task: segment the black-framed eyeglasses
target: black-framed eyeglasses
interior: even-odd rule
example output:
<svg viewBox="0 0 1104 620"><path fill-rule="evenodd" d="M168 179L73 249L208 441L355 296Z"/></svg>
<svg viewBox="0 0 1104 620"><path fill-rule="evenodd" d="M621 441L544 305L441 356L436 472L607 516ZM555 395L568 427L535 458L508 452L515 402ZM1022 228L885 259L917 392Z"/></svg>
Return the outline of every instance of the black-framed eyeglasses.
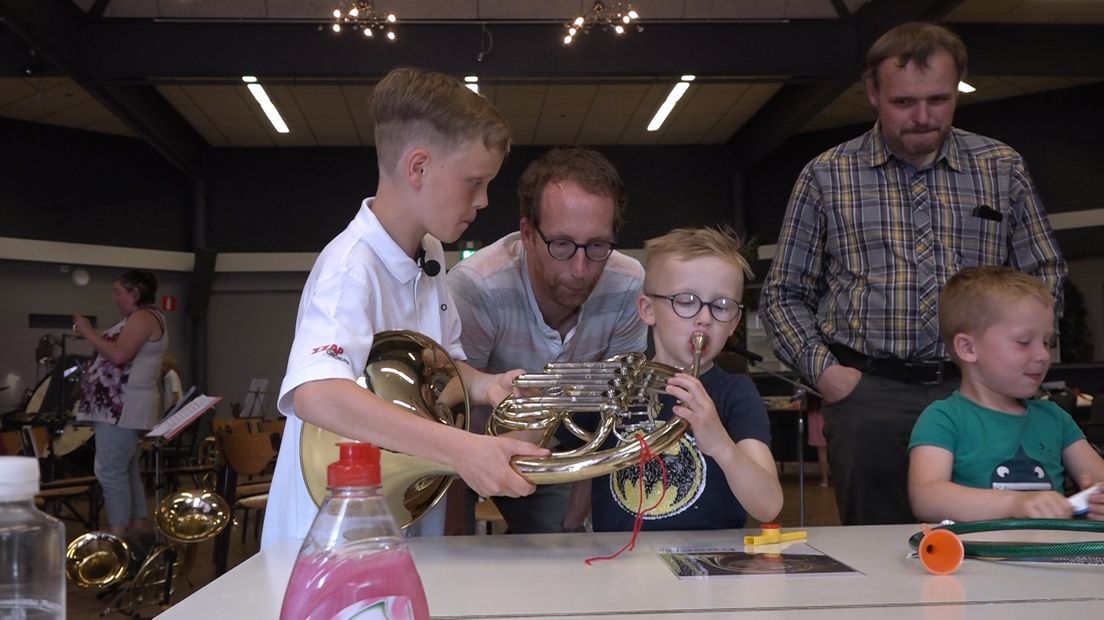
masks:
<svg viewBox="0 0 1104 620"><path fill-rule="evenodd" d="M693 293L683 292L670 295L665 295L645 293L649 297L665 299L669 300L676 315L683 318L694 318L699 314L703 306L708 306L713 318L721 322L730 322L737 319L744 310L744 304L732 298L721 297L711 301L706 301L701 299Z"/></svg>
<svg viewBox="0 0 1104 620"><path fill-rule="evenodd" d="M583 249L586 257L590 260L598 262L607 260L616 246L615 242L603 240L591 241L584 244L578 244L571 240L562 238L547 239L539 227L534 227L542 240L546 245L549 253L554 259L564 261L570 260L575 256L579 249Z"/></svg>

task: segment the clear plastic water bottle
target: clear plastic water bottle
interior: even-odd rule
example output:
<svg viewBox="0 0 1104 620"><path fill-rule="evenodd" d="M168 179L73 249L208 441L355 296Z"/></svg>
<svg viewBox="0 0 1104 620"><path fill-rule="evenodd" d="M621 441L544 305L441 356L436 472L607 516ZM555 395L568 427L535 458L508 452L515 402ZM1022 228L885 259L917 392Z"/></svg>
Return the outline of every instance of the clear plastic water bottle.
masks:
<svg viewBox="0 0 1104 620"><path fill-rule="evenodd" d="M327 468L328 493L301 547L283 601L280 620L356 619L428 620L429 614L424 590L403 536L378 489L380 482L380 449L370 444L349 442L339 444L340 459Z"/></svg>
<svg viewBox="0 0 1104 620"><path fill-rule="evenodd" d="M0 456L0 620L63 620L65 616L65 531L62 522L38 510L34 504L34 497L39 491L39 463L32 457Z"/></svg>

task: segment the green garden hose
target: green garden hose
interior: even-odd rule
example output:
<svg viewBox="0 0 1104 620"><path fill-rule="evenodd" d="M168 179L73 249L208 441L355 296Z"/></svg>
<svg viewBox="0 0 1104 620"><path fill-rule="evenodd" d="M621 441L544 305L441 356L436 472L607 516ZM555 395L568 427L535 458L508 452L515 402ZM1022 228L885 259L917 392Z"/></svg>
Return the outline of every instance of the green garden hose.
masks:
<svg viewBox="0 0 1104 620"><path fill-rule="evenodd" d="M993 559L1007 559L1026 560L1043 558L1096 556L1104 560L1104 539L1091 541L1047 543L1023 542L961 541L965 557ZM931 528L931 532L946 530L956 535L1005 530L1051 530L1104 533L1104 521L1096 521L1061 519L1001 519L955 523ZM927 531L920 531L908 539L911 547L919 551Z"/></svg>

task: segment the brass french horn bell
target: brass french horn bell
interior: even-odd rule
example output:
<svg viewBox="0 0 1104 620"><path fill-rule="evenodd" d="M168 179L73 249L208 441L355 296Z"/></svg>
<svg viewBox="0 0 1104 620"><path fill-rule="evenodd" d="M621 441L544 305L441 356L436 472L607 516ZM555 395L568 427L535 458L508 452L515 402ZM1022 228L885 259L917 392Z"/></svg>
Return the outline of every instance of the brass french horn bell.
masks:
<svg viewBox="0 0 1104 620"><path fill-rule="evenodd" d="M123 537L104 531L92 531L77 537L66 548L66 573L67 579L81 588L88 589L99 589L109 587L124 581L131 569L132 558L131 547Z"/></svg>
<svg viewBox="0 0 1104 620"><path fill-rule="evenodd" d="M106 588L123 582L136 570L141 573L141 567L135 568L132 545L124 537L103 531L94 531L78 536L66 548L66 574L68 579L81 588L92 589ZM212 539L224 529L230 520L230 509L224 499L211 491L198 490L173 493L165 498L158 507L155 516L157 527L165 537L176 543L195 543ZM158 550L154 549L149 552L151 558Z"/></svg>
<svg viewBox="0 0 1104 620"><path fill-rule="evenodd" d="M643 448L636 436L642 436L650 451L663 452L683 435L689 425L681 418L668 422L659 419L659 395L663 393L667 379L682 369L647 360L642 353L628 353L597 363L547 363L544 373L520 375L514 382L517 387L541 392L535 396L513 396L502 401L493 412L486 431L493 436L519 430L541 432L541 446L548 443L560 424L585 442L583 446L544 457L515 457L511 462L520 475L536 485L570 482L602 476L638 462ZM467 430L469 405L455 362L441 346L423 335L408 331L390 331L377 334L364 371L364 384L378 396L424 418ZM385 450L381 454L381 492L402 528L407 527L430 510L443 495L456 472L445 465ZM301 464L306 484L315 503L320 505L325 495L326 465L338 459L337 443L347 439L305 422L301 440ZM695 359L689 371L696 376L706 340L704 334L695 333L691 343ZM572 418L579 413L599 414L598 429L590 432ZM610 436L618 438L615 448L599 450Z"/></svg>
<svg viewBox="0 0 1104 620"><path fill-rule="evenodd" d="M425 419L465 430L469 429L469 401L456 364L451 355L435 341L417 332L399 330L376 333L362 376L363 386L385 401L394 403ZM399 525L405 529L430 510L443 496L456 473L442 465L400 453L381 450L381 491ZM320 505L326 494L326 467L340 456L336 443L350 440L312 424L303 423L300 442L301 467L306 485L316 505Z"/></svg>

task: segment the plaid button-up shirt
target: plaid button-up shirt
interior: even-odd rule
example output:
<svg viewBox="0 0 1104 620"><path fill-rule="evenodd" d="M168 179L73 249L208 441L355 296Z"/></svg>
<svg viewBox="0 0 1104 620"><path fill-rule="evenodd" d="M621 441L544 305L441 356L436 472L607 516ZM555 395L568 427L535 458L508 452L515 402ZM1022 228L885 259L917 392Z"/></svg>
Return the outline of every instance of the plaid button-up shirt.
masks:
<svg viewBox="0 0 1104 620"><path fill-rule="evenodd" d="M764 284L759 310L780 358L815 384L825 368L837 362L826 346L836 342L872 357L919 360L942 359L946 352L938 334L937 294L955 272L971 266L1007 265L1045 280L1057 299L1056 314L1061 312L1061 285L1067 271L1042 205L1020 154L1001 142L953 128L932 165L918 170L893 155L886 146L878 125L865 134L829 150L807 164L795 184L786 213L772 266Z"/></svg>

